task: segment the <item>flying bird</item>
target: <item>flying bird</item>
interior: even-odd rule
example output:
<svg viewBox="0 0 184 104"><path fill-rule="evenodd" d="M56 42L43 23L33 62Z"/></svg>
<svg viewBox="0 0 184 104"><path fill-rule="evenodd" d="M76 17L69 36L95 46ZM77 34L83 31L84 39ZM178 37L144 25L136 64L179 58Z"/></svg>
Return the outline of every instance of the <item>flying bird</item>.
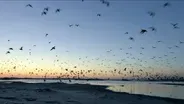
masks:
<svg viewBox="0 0 184 104"><path fill-rule="evenodd" d="M6 54L10 54L10 51L7 51Z"/></svg>
<svg viewBox="0 0 184 104"><path fill-rule="evenodd" d="M23 47L22 47L18 50L23 50Z"/></svg>
<svg viewBox="0 0 184 104"><path fill-rule="evenodd" d="M47 12L43 11L41 14L42 16L47 14Z"/></svg>
<svg viewBox="0 0 184 104"><path fill-rule="evenodd" d="M60 9L56 9L55 13L56 11L56 13L60 12Z"/></svg>
<svg viewBox="0 0 184 104"><path fill-rule="evenodd" d="M76 27L79 27L79 24L75 24Z"/></svg>
<svg viewBox="0 0 184 104"><path fill-rule="evenodd" d="M43 9L45 10L43 11L48 11L49 9L49 7L47 7Z"/></svg>
<svg viewBox="0 0 184 104"><path fill-rule="evenodd" d="M140 33L143 34L147 32L147 30L143 29L141 29Z"/></svg>
<svg viewBox="0 0 184 104"><path fill-rule="evenodd" d="M13 48L9 48L9 50L13 50Z"/></svg>
<svg viewBox="0 0 184 104"><path fill-rule="evenodd" d="M175 45L176 48L179 48L179 46Z"/></svg>
<svg viewBox="0 0 184 104"><path fill-rule="evenodd" d="M159 43L163 41L157 41Z"/></svg>
<svg viewBox="0 0 184 104"><path fill-rule="evenodd" d="M172 5L168 2L164 3L163 6L164 8Z"/></svg>
<svg viewBox="0 0 184 104"><path fill-rule="evenodd" d="M55 50L55 46L53 46L50 50L50 51Z"/></svg>
<svg viewBox="0 0 184 104"><path fill-rule="evenodd" d="M105 0L104 5L105 3L108 8L110 5L110 3L106 1Z"/></svg>
<svg viewBox="0 0 184 104"><path fill-rule="evenodd" d="M73 25L74 24L70 24L69 27L72 27Z"/></svg>
<svg viewBox="0 0 184 104"><path fill-rule="evenodd" d="M184 42L180 41L180 44L183 44Z"/></svg>
<svg viewBox="0 0 184 104"><path fill-rule="evenodd" d="M49 34L45 34L45 37L49 36L47 35Z"/></svg>
<svg viewBox="0 0 184 104"><path fill-rule="evenodd" d="M179 27L177 26L175 26L174 29L179 29Z"/></svg>
<svg viewBox="0 0 184 104"><path fill-rule="evenodd" d="M30 4L27 4L26 7L30 7L32 8L34 7Z"/></svg>
<svg viewBox="0 0 184 104"><path fill-rule="evenodd" d="M101 15L102 14L98 14L96 15L100 17Z"/></svg>
<svg viewBox="0 0 184 104"><path fill-rule="evenodd" d="M156 28L154 27L150 27L148 28L152 30L150 31L155 31L156 33Z"/></svg>
<svg viewBox="0 0 184 104"><path fill-rule="evenodd" d="M151 11L149 11L148 14L152 17L154 17L156 13Z"/></svg>
<svg viewBox="0 0 184 104"><path fill-rule="evenodd" d="M99 0L103 3L105 3L105 0Z"/></svg>
<svg viewBox="0 0 184 104"><path fill-rule="evenodd" d="M129 37L129 41L130 40L134 41L134 38L133 37Z"/></svg>
<svg viewBox="0 0 184 104"><path fill-rule="evenodd" d="M130 49L132 49L132 47L127 48Z"/></svg>
<svg viewBox="0 0 184 104"><path fill-rule="evenodd" d="M170 24L174 27L178 25L178 23L172 23Z"/></svg>
<svg viewBox="0 0 184 104"><path fill-rule="evenodd" d="M172 25L174 29L179 29L178 24L179 23L171 23L171 25Z"/></svg>
<svg viewBox="0 0 184 104"><path fill-rule="evenodd" d="M125 34L128 34L128 32L125 32Z"/></svg>
<svg viewBox="0 0 184 104"><path fill-rule="evenodd" d="M14 66L13 69L16 69L16 66Z"/></svg>

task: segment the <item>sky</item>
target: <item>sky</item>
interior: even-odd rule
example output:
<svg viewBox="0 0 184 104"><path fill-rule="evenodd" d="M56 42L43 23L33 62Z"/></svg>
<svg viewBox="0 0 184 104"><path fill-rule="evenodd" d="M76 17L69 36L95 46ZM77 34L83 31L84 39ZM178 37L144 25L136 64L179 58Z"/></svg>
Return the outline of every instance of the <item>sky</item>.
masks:
<svg viewBox="0 0 184 104"><path fill-rule="evenodd" d="M66 68L77 71L84 70L95 70L95 72L105 71L109 71L109 75L102 74L98 76L86 75L89 77L98 77L102 78L107 77L121 78L124 76L119 74L111 75L110 72L115 69L122 70L126 67L130 70L138 71L142 69L147 72L159 72L163 74L171 74L175 71L182 76L184 75L183 67L184 55L184 44L180 44L180 41L184 42L184 30L182 29L184 26L183 1L177 0L176 1L172 0L168 1L162 0L161 1L155 0L106 0L111 3L109 7L99 1L101 0L84 0L84 3L79 0L53 0L55 1L47 0L43 1L25 0L19 0L15 1L11 0L5 1L0 1L0 36L1 34L0 43L0 58L1 76L30 77L29 72L37 73L34 77L44 76L47 73L65 73ZM48 15L40 15L45 7L49 7ZM146 12L151 11L157 13L153 18ZM179 29L173 29L172 23L178 23ZM168 2L172 5L164 8L162 4ZM141 29L146 29L148 32L144 34L140 34ZM148 28L153 26L157 29L156 33ZM10 54L6 54L9 48L13 48ZM36 72L35 68L43 69L42 71ZM26 7L27 4L31 4L34 8ZM58 8L62 10L58 13L54 12ZM129 40L129 37L133 37L134 41ZM55 50L49 51L55 45ZM18 49L23 46L22 52ZM70 27L68 26L72 23L74 26ZM79 27L76 27L75 24L79 24ZM30 50L31 48L31 55L29 55ZM101 16L97 16L97 14L101 14ZM48 34L47 38L44 34ZM47 43L51 40L51 44ZM158 41L163 41L160 43L156 42ZM36 44L36 48L32 46ZM132 46L132 50L128 48ZM141 47L145 47L144 51ZM172 47L172 49L168 49L168 47ZM16 65L16 69L12 68ZM77 69L73 67L77 65ZM152 46L156 47L153 50ZM174 51L174 54L169 53ZM155 56L155 59L150 59ZM176 44L179 48L175 47ZM162 59L158 58L158 57L162 57ZM177 57L174 60L173 57ZM141 59L144 62L140 62ZM98 65L102 63L104 65ZM106 51L113 50L110 52Z"/></svg>

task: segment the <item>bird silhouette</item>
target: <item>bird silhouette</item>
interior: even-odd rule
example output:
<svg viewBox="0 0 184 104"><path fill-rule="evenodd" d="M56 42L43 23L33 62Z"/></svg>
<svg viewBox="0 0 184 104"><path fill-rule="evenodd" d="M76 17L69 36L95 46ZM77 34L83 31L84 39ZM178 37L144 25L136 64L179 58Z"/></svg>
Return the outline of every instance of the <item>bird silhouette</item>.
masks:
<svg viewBox="0 0 184 104"><path fill-rule="evenodd" d="M159 43L163 41L157 41Z"/></svg>
<svg viewBox="0 0 184 104"><path fill-rule="evenodd" d="M147 30L145 29L141 29L140 33L143 34L147 32Z"/></svg>
<svg viewBox="0 0 184 104"><path fill-rule="evenodd" d="M45 7L44 10L45 11L47 11L48 13L49 7Z"/></svg>
<svg viewBox="0 0 184 104"><path fill-rule="evenodd" d="M180 41L180 44L183 44L184 42Z"/></svg>
<svg viewBox="0 0 184 104"><path fill-rule="evenodd" d="M110 2L103 0L99 0L103 3L101 4L105 4L108 8L110 6Z"/></svg>
<svg viewBox="0 0 184 104"><path fill-rule="evenodd" d="M132 47L127 48L130 49L132 49Z"/></svg>
<svg viewBox="0 0 184 104"><path fill-rule="evenodd" d="M9 48L9 50L13 50L13 48Z"/></svg>
<svg viewBox="0 0 184 104"><path fill-rule="evenodd" d="M130 40L134 41L134 38L133 37L129 37L129 41Z"/></svg>
<svg viewBox="0 0 184 104"><path fill-rule="evenodd" d="M176 48L179 48L179 46L175 45Z"/></svg>
<svg viewBox="0 0 184 104"><path fill-rule="evenodd" d="M176 29L180 29L179 28L178 26L176 26L172 28Z"/></svg>
<svg viewBox="0 0 184 104"><path fill-rule="evenodd" d="M164 8L172 5L168 2L164 3L163 6Z"/></svg>
<svg viewBox="0 0 184 104"><path fill-rule="evenodd" d="M10 51L7 51L6 54L10 54Z"/></svg>
<svg viewBox="0 0 184 104"><path fill-rule="evenodd" d="M125 32L125 34L128 34L128 32Z"/></svg>
<svg viewBox="0 0 184 104"><path fill-rule="evenodd" d="M105 0L99 0L103 3L105 3Z"/></svg>
<svg viewBox="0 0 184 104"><path fill-rule="evenodd" d="M56 11L56 13L60 12L60 9L56 9L55 13Z"/></svg>
<svg viewBox="0 0 184 104"><path fill-rule="evenodd" d="M70 24L69 27L72 27L73 25L74 24Z"/></svg>
<svg viewBox="0 0 184 104"><path fill-rule="evenodd" d="M43 15L47 15L47 12L43 11L41 14L43 17Z"/></svg>
<svg viewBox="0 0 184 104"><path fill-rule="evenodd" d="M50 41L49 44L51 43Z"/></svg>
<svg viewBox="0 0 184 104"><path fill-rule="evenodd" d="M45 34L45 37L49 36L47 35L49 34Z"/></svg>
<svg viewBox="0 0 184 104"><path fill-rule="evenodd" d="M144 49L144 47L141 47L141 49Z"/></svg>
<svg viewBox="0 0 184 104"><path fill-rule="evenodd" d="M32 8L34 7L30 4L27 4L26 7L30 7Z"/></svg>
<svg viewBox="0 0 184 104"><path fill-rule="evenodd" d="M110 3L106 1L105 0L104 5L105 3L108 8L110 5Z"/></svg>
<svg viewBox="0 0 184 104"><path fill-rule="evenodd" d="M155 31L156 32L157 31L155 27L150 27L148 28L152 30L150 31Z"/></svg>
<svg viewBox="0 0 184 104"><path fill-rule="evenodd" d="M55 46L53 46L50 50L50 51L55 50Z"/></svg>
<svg viewBox="0 0 184 104"><path fill-rule="evenodd" d="M79 24L75 24L76 27L79 27Z"/></svg>
<svg viewBox="0 0 184 104"><path fill-rule="evenodd" d="M174 27L178 25L178 23L172 23L170 24Z"/></svg>
<svg viewBox="0 0 184 104"><path fill-rule="evenodd" d="M13 69L16 69L16 66L14 66Z"/></svg>
<svg viewBox="0 0 184 104"><path fill-rule="evenodd" d="M178 24L179 23L171 23L171 25L172 25L174 29L179 29Z"/></svg>
<svg viewBox="0 0 184 104"><path fill-rule="evenodd" d="M100 17L101 15L102 14L98 14L96 15Z"/></svg>
<svg viewBox="0 0 184 104"><path fill-rule="evenodd" d="M22 47L18 50L23 50L23 47Z"/></svg>
<svg viewBox="0 0 184 104"><path fill-rule="evenodd" d="M156 13L151 11L148 11L148 14L152 17L154 17Z"/></svg>

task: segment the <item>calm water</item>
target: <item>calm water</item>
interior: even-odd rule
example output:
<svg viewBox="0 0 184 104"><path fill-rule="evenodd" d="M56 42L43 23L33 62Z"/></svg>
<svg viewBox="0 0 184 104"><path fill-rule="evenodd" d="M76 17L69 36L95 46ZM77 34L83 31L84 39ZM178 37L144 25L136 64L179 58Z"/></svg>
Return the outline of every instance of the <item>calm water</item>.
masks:
<svg viewBox="0 0 184 104"><path fill-rule="evenodd" d="M64 83L72 84L76 83L83 84L100 85L108 85L109 87L107 89L117 92L125 92L133 94L141 94L155 96L166 97L173 98L184 99L184 86L174 85L165 85L160 83L165 83L163 82L147 82L129 81L88 81L76 80L72 80L72 82L70 82L67 80L63 80ZM22 79L18 80L7 80L10 81L19 81L29 83L43 83L44 81L39 79L35 80L29 79ZM50 83L59 82L58 80L47 80L46 83ZM184 82L173 82L176 83L180 83L184 84ZM1 82L3 81L4 83L4 80L0 80ZM169 83L173 83L171 82L166 82Z"/></svg>

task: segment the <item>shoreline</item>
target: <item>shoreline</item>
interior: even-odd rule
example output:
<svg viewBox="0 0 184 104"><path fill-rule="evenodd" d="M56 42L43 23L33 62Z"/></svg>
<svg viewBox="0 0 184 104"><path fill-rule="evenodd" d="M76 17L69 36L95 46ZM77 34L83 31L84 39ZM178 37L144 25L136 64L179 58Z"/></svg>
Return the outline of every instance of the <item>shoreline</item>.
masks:
<svg viewBox="0 0 184 104"><path fill-rule="evenodd" d="M130 79L106 79L92 78L85 78L87 79L83 78L85 79L81 78L80 79L66 78L59 78L61 79L57 78L46 78L47 81L48 80L70 80L68 79L73 80L77 80L84 81L82 80L89 81L131 81L146 82L151 82L149 81L154 82L184 82L184 80L176 80L178 79L174 80L150 80L142 79L138 80ZM5 77L4 78L0 78L0 80L44 80L45 78L15 78L17 77L13 78Z"/></svg>
<svg viewBox="0 0 184 104"><path fill-rule="evenodd" d="M152 96L137 94L131 94L123 92L115 92L105 89L108 87L106 86L93 85L85 84L76 84L56 83L34 83L14 82L10 83L0 82L0 93L1 91L0 98L0 103L4 104L6 102L10 102L6 104L32 104L34 101L34 104L86 104L100 104L104 103L109 104L122 104L121 102L125 102L124 104L146 104L152 102L154 102L150 104L156 104L154 103L163 104L184 104L184 99L179 99L160 97Z"/></svg>

